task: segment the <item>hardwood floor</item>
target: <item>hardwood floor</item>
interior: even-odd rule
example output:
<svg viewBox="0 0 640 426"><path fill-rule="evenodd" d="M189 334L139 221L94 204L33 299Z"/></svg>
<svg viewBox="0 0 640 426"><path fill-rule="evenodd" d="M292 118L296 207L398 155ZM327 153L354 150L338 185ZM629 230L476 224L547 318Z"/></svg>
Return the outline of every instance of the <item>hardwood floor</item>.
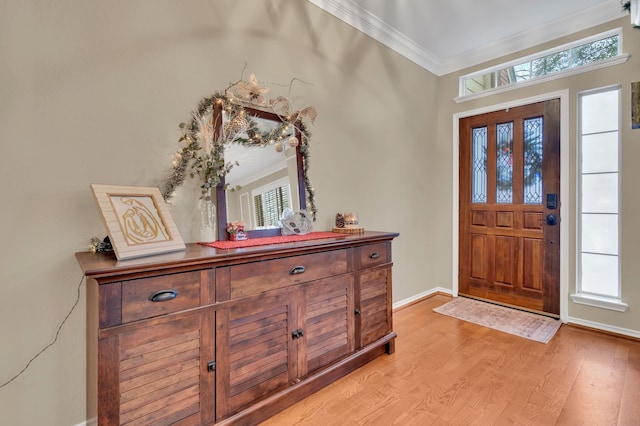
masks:
<svg viewBox="0 0 640 426"><path fill-rule="evenodd" d="M266 421L263 426L304 425L523 425L640 425L640 342L630 340L563 325L552 340L545 345L435 313L431 309L450 301L450 297L438 295L394 313L394 328L398 335L395 354L381 357Z"/></svg>

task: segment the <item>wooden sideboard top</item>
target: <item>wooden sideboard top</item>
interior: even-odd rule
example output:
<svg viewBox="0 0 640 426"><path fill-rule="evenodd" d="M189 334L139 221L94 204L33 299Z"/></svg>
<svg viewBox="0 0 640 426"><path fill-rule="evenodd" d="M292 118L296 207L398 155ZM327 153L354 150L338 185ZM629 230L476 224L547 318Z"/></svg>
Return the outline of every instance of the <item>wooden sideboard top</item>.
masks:
<svg viewBox="0 0 640 426"><path fill-rule="evenodd" d="M186 244L186 250L125 260L117 260L113 252L79 252L75 255L86 277L99 280L124 275L171 269L191 268L217 264L251 260L256 261L286 255L292 255L317 250L324 250L380 241L391 240L400 234L389 232L366 231L362 234L353 235L336 233L336 237L332 239L313 240L224 250L207 247L197 243Z"/></svg>

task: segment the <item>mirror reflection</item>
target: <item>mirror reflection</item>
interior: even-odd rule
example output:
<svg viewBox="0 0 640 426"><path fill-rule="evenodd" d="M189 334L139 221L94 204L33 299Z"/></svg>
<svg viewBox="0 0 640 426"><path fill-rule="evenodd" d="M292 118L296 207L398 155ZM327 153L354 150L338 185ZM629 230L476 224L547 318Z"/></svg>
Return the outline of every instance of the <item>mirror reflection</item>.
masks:
<svg viewBox="0 0 640 426"><path fill-rule="evenodd" d="M226 144L224 148L224 163L233 165L226 174L222 183L218 188L219 225L222 230L228 222L244 222L247 233L252 237L277 235L280 230L280 219L285 210L298 211L306 208L305 191L302 160L297 129L293 123L283 127L283 122L278 115L257 109L245 107L245 112L254 124L251 128L252 134L243 133L234 138L234 142ZM265 135L274 133L278 136L273 140L266 140L262 143L248 144L242 141L251 140L256 133ZM224 111L222 117L222 129L228 128L229 118ZM226 237L219 233L219 239Z"/></svg>
<svg viewBox="0 0 640 426"><path fill-rule="evenodd" d="M248 147L237 144L230 144L225 149L225 161L237 163L226 176L227 188L226 192L227 222L244 221L246 230L279 228L279 220L284 210L289 208L295 211L300 210L300 204L297 177L298 172L295 148L284 148L279 152L274 146L258 147Z"/></svg>

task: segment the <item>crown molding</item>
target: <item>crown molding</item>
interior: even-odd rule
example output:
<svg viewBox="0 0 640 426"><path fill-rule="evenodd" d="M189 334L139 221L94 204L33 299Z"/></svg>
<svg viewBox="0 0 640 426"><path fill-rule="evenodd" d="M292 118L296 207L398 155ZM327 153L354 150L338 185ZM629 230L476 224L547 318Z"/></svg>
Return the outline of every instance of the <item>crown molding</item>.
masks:
<svg viewBox="0 0 640 426"><path fill-rule="evenodd" d="M425 69L439 76L457 71L541 44L620 18L625 15L618 0L609 0L596 6L556 20L535 28L528 29L519 33L478 49L468 51L463 54L448 58L441 58L416 43L377 17L350 0L306 0L322 9L386 46Z"/></svg>
<svg viewBox="0 0 640 426"><path fill-rule="evenodd" d="M308 1L386 46L420 66L434 74L442 60L431 52L425 49L365 9L362 8L350 0L308 0Z"/></svg>

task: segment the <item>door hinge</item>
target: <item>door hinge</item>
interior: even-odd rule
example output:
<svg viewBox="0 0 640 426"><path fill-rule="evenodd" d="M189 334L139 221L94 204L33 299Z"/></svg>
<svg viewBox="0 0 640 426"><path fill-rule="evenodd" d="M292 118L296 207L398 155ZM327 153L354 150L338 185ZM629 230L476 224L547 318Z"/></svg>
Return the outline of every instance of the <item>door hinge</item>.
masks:
<svg viewBox="0 0 640 426"><path fill-rule="evenodd" d="M214 361L212 361L207 364L207 370L208 372L212 372L215 371L216 367L216 362Z"/></svg>
<svg viewBox="0 0 640 426"><path fill-rule="evenodd" d="M303 331L302 329L298 329L292 332L292 337L293 339L297 339L303 336Z"/></svg>

